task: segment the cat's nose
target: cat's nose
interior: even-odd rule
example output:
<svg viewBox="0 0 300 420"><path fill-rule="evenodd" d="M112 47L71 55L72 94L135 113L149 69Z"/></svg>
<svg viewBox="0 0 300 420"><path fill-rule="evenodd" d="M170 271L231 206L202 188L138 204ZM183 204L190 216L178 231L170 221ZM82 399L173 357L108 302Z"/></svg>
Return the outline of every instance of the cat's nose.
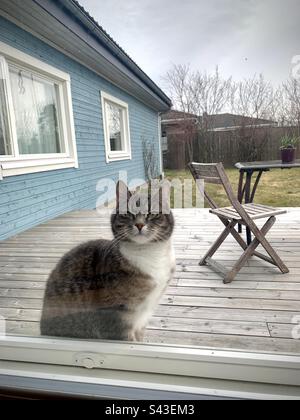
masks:
<svg viewBox="0 0 300 420"><path fill-rule="evenodd" d="M137 230L141 231L145 225L141 223L136 223L135 226L139 229Z"/></svg>

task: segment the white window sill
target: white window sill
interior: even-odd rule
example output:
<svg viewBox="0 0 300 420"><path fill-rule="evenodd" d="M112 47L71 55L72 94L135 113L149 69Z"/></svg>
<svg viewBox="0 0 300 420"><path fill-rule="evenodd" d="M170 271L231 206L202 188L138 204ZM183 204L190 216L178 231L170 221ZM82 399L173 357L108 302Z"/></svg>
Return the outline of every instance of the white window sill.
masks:
<svg viewBox="0 0 300 420"><path fill-rule="evenodd" d="M0 179L4 178L4 177L20 175L61 169L72 168L78 168L78 164L76 160L72 158L64 157L59 158L55 157L55 158L36 159L16 160L5 161L0 162Z"/></svg>
<svg viewBox="0 0 300 420"><path fill-rule="evenodd" d="M107 163L119 161L126 160L131 160L131 155L127 153L125 154L117 153L119 154L111 154L107 156Z"/></svg>

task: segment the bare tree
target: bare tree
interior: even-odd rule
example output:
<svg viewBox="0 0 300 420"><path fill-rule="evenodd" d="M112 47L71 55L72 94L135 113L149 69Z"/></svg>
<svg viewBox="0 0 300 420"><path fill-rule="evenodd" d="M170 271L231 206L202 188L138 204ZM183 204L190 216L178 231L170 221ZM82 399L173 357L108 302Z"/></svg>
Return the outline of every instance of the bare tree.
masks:
<svg viewBox="0 0 300 420"><path fill-rule="evenodd" d="M192 92L190 86L191 71L189 65L173 65L173 67L163 76L163 80L170 95L175 108L186 113L194 113L194 107L191 95Z"/></svg>
<svg viewBox="0 0 300 420"><path fill-rule="evenodd" d="M242 159L254 160L261 159L264 150L271 135L272 127L272 120L276 125L276 104L279 99L277 97L278 93L273 87L271 83L265 80L262 74L260 74L233 84L231 108L232 112L236 117L236 121L235 125L238 127L234 133L239 145L239 154ZM260 127L260 134L259 139L257 128Z"/></svg>
<svg viewBox="0 0 300 420"><path fill-rule="evenodd" d="M231 104L232 112L238 115L250 117L255 119L266 118L270 118L272 117L274 97L274 89L271 83L265 80L262 74L258 76L254 76L234 84L233 91L231 98L232 103Z"/></svg>
<svg viewBox="0 0 300 420"><path fill-rule="evenodd" d="M154 140L150 141L144 137L142 136L141 141L142 139L143 156L145 175L147 180L149 181L158 177L159 175L158 152L155 147L155 142Z"/></svg>
<svg viewBox="0 0 300 420"><path fill-rule="evenodd" d="M186 113L191 113L199 116L205 114L218 114L225 108L228 103L231 95L232 78L225 79L220 77L218 66L211 75L205 72L195 71L191 70L190 65L174 65L166 74L163 78L164 82L173 102L175 108Z"/></svg>
<svg viewBox="0 0 300 420"><path fill-rule="evenodd" d="M181 139L186 143L186 150L189 160L193 160L195 140L199 133L199 139L208 132L212 125L212 120L205 117L209 115L217 114L224 110L230 101L232 93L232 78L225 79L220 76L218 66L211 75L205 72L193 71L189 65L174 65L167 73L164 77L165 86L170 95L175 108L183 112L183 120L181 124ZM195 121L190 114L198 117L197 125L195 125Z"/></svg>
<svg viewBox="0 0 300 420"><path fill-rule="evenodd" d="M289 125L297 127L298 131L300 130L300 80L292 77L283 84L283 103L285 104L284 113L286 121Z"/></svg>
<svg viewBox="0 0 300 420"><path fill-rule="evenodd" d="M232 94L232 78L225 79L220 77L218 67L216 67L215 71L211 74L197 72L192 76L193 83L192 87L193 95L193 99L198 115L204 115L206 114L211 115L218 114L227 108Z"/></svg>
<svg viewBox="0 0 300 420"><path fill-rule="evenodd" d="M180 135L186 146L186 151L190 161L194 157L208 160L222 158L222 151L220 147L220 142L223 137L216 129L214 116L223 113L231 113L231 124L236 127L226 134L228 140L232 136L237 142L240 159L247 159L251 160L262 159L266 152L266 144L274 140L273 126L278 124L297 135L300 135L300 80L292 77L280 86L276 88L260 74L235 83L231 77L225 78L221 76L218 67L211 74L192 70L189 65L174 65L164 77L165 87L174 103L174 108L184 112ZM191 114L198 117L197 130L191 124ZM194 150L196 143L199 147L199 151Z"/></svg>

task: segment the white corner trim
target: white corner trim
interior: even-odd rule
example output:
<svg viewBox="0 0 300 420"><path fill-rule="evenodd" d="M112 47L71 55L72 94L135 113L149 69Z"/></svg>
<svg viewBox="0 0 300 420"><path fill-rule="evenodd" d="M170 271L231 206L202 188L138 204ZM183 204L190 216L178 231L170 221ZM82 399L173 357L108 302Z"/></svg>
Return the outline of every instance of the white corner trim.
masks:
<svg viewBox="0 0 300 420"><path fill-rule="evenodd" d="M101 98L102 116L104 134L104 138L106 159L107 163L124 160L131 160L131 140L130 136L129 113L129 109L127 103L101 90L100 94ZM125 145L125 149L122 151L111 151L110 146L109 131L107 117L105 109L105 105L106 101L110 102L119 106L123 109L123 130L125 137L123 141Z"/></svg>
<svg viewBox="0 0 300 420"><path fill-rule="evenodd" d="M158 148L159 158L160 170L160 174L163 178L164 177L163 164L162 146L162 138L161 131L162 133L161 126L161 116L159 112L158 115Z"/></svg>

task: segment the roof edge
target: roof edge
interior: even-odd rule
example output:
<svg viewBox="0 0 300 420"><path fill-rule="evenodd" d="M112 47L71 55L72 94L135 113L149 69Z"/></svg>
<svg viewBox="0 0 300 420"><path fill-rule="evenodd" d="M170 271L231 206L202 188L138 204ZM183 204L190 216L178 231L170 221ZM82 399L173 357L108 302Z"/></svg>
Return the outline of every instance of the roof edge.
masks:
<svg viewBox="0 0 300 420"><path fill-rule="evenodd" d="M67 12L71 13L78 21L87 30L114 56L130 71L164 102L169 107L173 106L171 100L162 90L130 57L117 43L79 3L77 0L59 0L59 2L65 10Z"/></svg>

